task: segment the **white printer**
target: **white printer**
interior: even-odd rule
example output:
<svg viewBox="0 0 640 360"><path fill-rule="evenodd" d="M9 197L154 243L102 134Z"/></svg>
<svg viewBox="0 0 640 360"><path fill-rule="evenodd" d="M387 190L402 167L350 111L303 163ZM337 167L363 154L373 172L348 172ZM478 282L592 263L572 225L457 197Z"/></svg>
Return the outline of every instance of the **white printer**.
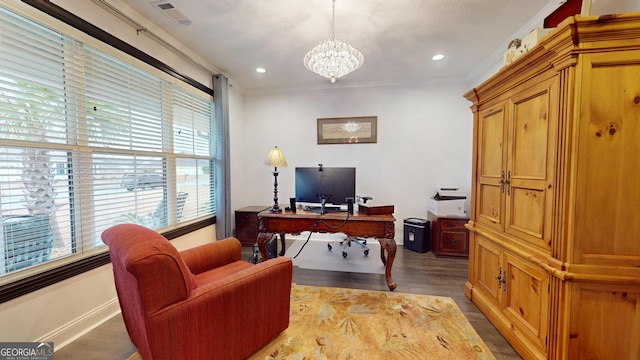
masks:
<svg viewBox="0 0 640 360"><path fill-rule="evenodd" d="M438 187L430 199L428 208L430 212L437 216L456 216L463 217L468 216L467 193L461 190L457 187Z"/></svg>

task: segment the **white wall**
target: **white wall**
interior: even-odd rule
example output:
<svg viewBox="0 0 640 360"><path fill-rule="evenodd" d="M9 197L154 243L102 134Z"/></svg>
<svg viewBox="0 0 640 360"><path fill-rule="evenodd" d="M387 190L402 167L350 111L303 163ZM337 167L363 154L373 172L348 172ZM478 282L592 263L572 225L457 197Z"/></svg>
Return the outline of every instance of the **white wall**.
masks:
<svg viewBox="0 0 640 360"><path fill-rule="evenodd" d="M636 12L640 11L640 0L591 0L592 4L590 14L595 16L600 15L613 14L629 12Z"/></svg>
<svg viewBox="0 0 640 360"><path fill-rule="evenodd" d="M471 178L472 115L463 93L469 90L464 81L453 80L421 84L352 88L340 88L338 84L328 89L256 95L246 95L244 101L244 119L241 127L235 128L241 132L241 144L236 144L235 149L242 148L243 154L241 165L234 167L232 175L236 187L232 191L232 201L234 208L250 205L273 205L273 169L263 165L269 150L277 145L283 152L290 167L280 169L278 192L280 203L284 204L295 195L294 167L317 166L320 162L325 166L356 166L356 190L358 194L372 196L373 201L395 205L396 241L402 242L402 221L408 217L426 217L428 200L437 185L454 185L469 190ZM351 144L317 145L316 118L352 116L378 116L378 141L374 144Z"/></svg>
<svg viewBox="0 0 640 360"><path fill-rule="evenodd" d="M230 79L229 96L229 114L230 122L229 126L230 158L231 182L230 186L231 190L231 210L237 209L246 205L245 190L245 165L247 138L244 133L244 124L242 119L244 118L244 97L240 90L232 84Z"/></svg>

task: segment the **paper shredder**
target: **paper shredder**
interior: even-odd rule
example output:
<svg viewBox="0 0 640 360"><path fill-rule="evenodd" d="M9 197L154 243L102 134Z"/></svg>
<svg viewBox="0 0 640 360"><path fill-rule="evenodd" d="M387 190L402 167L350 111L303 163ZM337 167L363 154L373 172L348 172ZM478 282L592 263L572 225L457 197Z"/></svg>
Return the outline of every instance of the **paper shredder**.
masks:
<svg viewBox="0 0 640 360"><path fill-rule="evenodd" d="M419 218L408 218L404 220L404 247L411 250L421 253L428 252L430 249L430 241L431 235L430 220Z"/></svg>

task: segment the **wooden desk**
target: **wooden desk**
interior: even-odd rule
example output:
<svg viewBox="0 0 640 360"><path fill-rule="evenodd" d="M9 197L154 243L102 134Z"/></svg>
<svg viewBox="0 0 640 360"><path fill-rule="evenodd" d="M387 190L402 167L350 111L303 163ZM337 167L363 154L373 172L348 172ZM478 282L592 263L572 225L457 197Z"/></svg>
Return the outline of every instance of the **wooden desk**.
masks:
<svg viewBox="0 0 640 360"><path fill-rule="evenodd" d="M282 249L280 255L284 255L285 241L285 233L292 234L299 234L304 231L335 233L344 233L350 237L375 237L381 245L381 261L386 266L385 275L388 286L391 292L397 287L391 276L391 270L396 252L394 217L390 214L382 215L369 215L349 214L345 212L329 213L321 215L314 212L308 212L298 209L297 213L288 211L273 213L268 210L263 211L258 214L258 232L257 242L263 259L267 259L266 243L276 234L280 235Z"/></svg>

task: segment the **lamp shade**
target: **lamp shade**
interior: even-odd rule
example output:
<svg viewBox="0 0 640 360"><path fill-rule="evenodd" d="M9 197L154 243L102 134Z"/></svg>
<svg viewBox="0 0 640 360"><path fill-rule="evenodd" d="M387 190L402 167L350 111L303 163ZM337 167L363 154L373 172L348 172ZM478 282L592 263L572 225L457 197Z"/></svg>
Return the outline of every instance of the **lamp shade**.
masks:
<svg viewBox="0 0 640 360"><path fill-rule="evenodd" d="M281 150L276 146L276 147L269 151L268 158L267 157L266 163L267 165L275 167L287 167L288 165Z"/></svg>

